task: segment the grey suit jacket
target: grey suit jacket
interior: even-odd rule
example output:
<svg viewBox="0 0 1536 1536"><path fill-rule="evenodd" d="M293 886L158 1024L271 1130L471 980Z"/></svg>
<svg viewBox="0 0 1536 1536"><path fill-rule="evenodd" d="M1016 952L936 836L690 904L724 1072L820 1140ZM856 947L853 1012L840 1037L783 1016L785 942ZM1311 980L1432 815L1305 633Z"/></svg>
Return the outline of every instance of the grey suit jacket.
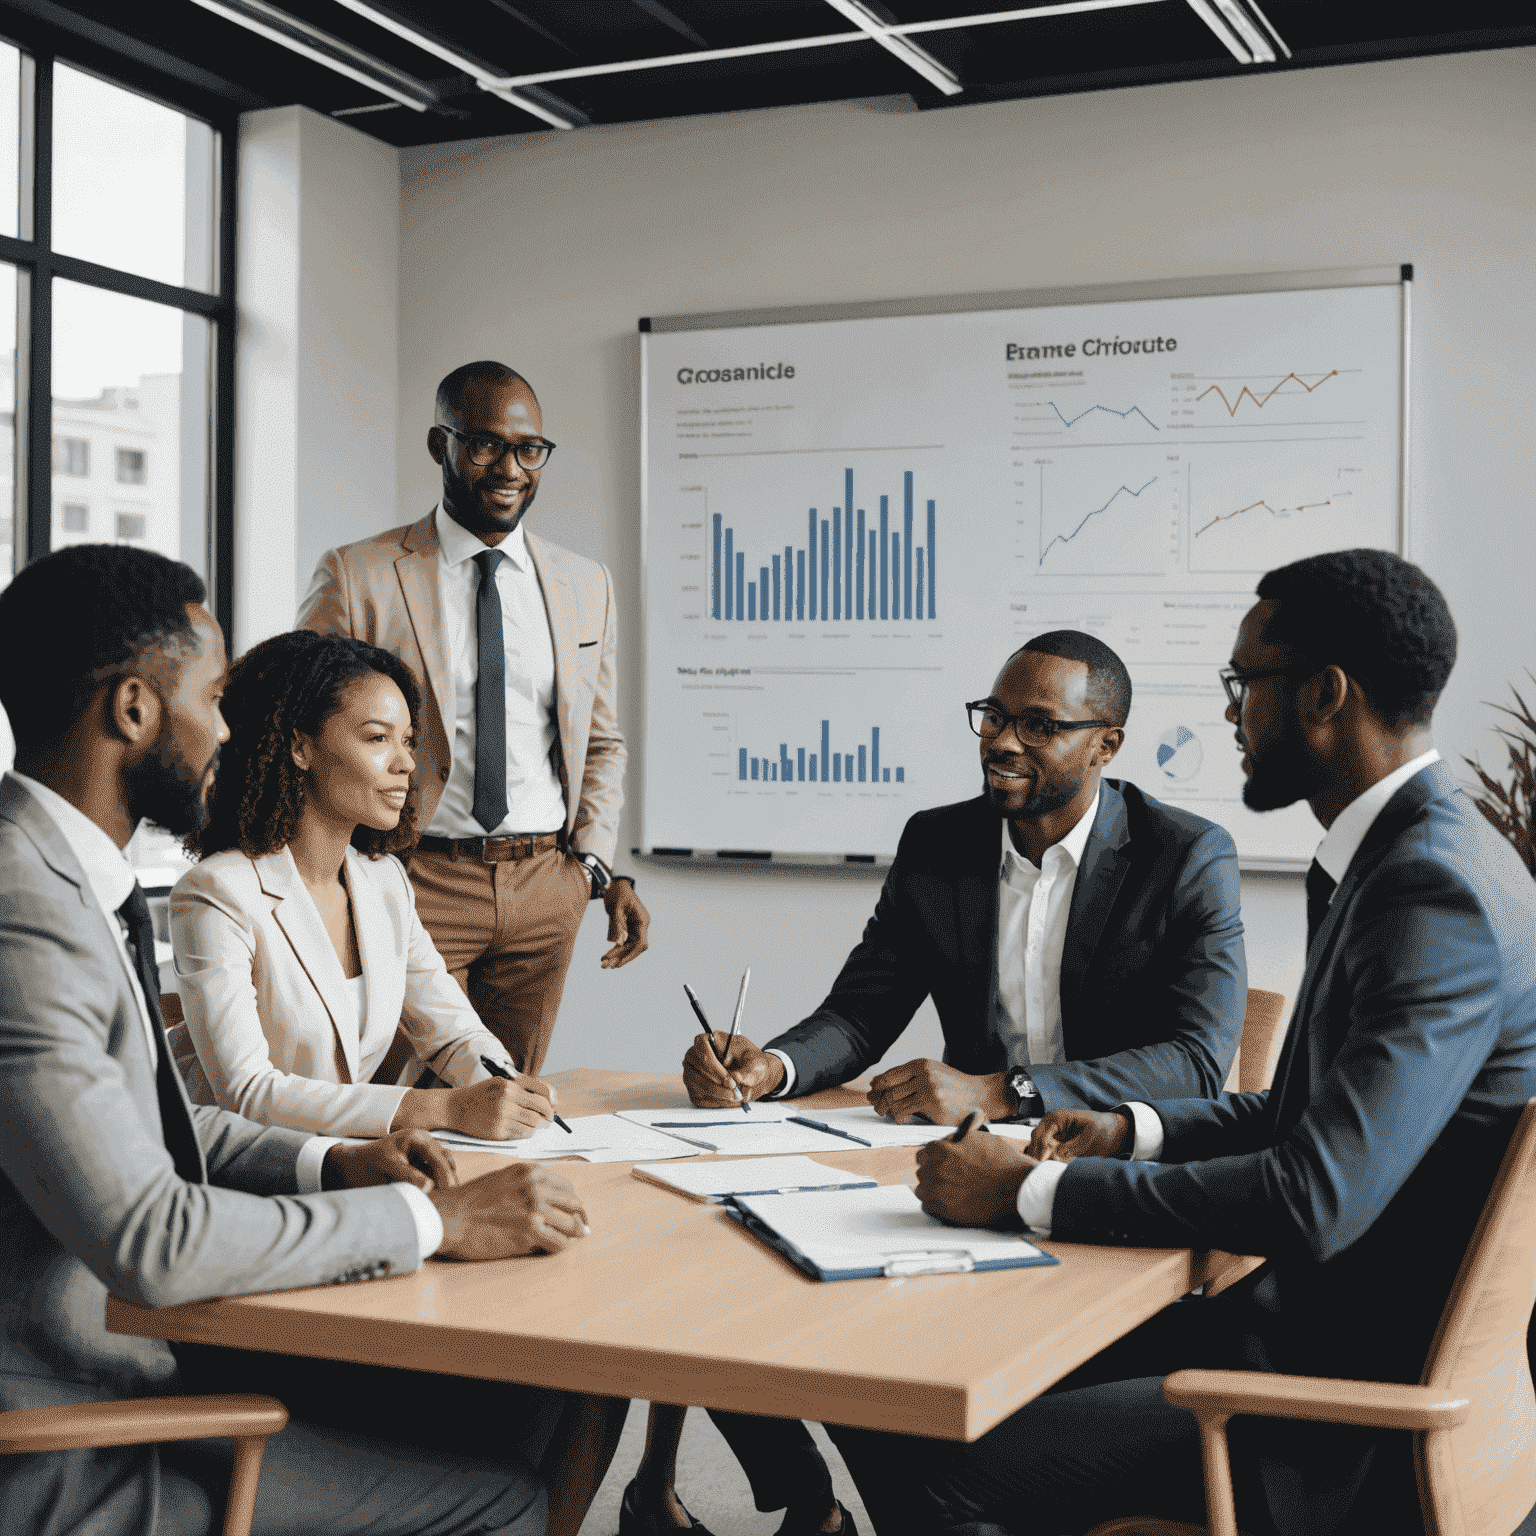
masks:
<svg viewBox="0 0 1536 1536"><path fill-rule="evenodd" d="M67 840L26 787L7 775L0 787L0 1133L0 1409L143 1395L174 1388L174 1362L165 1344L109 1334L103 1312L108 1290L143 1304L160 1305L385 1275L418 1267L418 1239L408 1205L389 1188L295 1197L295 1167L304 1134L254 1124L232 1113L190 1105L179 1085L176 1113L190 1116L207 1170L202 1183L178 1178L165 1144L153 1062L113 933ZM19 1518L3 1489L18 1458L0 1458L0 1506L8 1523ZM147 1500L142 1523L124 1536L150 1531L154 1501Z"/></svg>

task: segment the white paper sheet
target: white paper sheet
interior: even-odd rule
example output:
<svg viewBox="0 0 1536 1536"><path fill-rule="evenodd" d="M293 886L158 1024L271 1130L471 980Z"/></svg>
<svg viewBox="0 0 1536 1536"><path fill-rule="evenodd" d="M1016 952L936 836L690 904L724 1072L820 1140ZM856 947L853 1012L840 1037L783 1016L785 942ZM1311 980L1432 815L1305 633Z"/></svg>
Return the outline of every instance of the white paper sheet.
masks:
<svg viewBox="0 0 1536 1536"><path fill-rule="evenodd" d="M632 1169L633 1175L694 1197L719 1203L729 1195L824 1192L851 1187L874 1187L877 1181L867 1176L831 1167L804 1156L775 1157L675 1163L663 1166L638 1164Z"/></svg>
<svg viewBox="0 0 1536 1536"><path fill-rule="evenodd" d="M775 1104L770 1115L761 1115L756 1108L746 1115L738 1109L714 1110L685 1109L619 1111L620 1118L685 1142L697 1150L753 1156L859 1150L858 1144L839 1136L793 1123L790 1117L796 1113L796 1106Z"/></svg>
<svg viewBox="0 0 1536 1536"><path fill-rule="evenodd" d="M953 1135L957 1127L922 1124L898 1124L882 1116L870 1105L822 1110L806 1110L806 1115L868 1140L877 1148L918 1146ZM1005 1123L989 1123L988 1131L1015 1140L1028 1141L1035 1128L1029 1124L1009 1122Z"/></svg>
<svg viewBox="0 0 1536 1536"><path fill-rule="evenodd" d="M566 1117L572 1132L568 1134L552 1124L523 1139L506 1141L481 1140L446 1130L433 1131L434 1136L450 1149L484 1151L518 1161L573 1156L592 1162L628 1162L696 1156L701 1149L614 1114Z"/></svg>

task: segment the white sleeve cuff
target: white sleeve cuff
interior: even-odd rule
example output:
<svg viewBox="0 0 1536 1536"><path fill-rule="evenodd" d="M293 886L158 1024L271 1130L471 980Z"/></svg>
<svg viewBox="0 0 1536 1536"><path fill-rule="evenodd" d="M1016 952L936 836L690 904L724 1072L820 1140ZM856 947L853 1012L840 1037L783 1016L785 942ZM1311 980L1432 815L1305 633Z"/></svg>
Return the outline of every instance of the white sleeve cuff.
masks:
<svg viewBox="0 0 1536 1536"><path fill-rule="evenodd" d="M772 1093L763 1097L777 1099L789 1096L793 1090L796 1079L796 1071L793 1062L783 1051L770 1048L765 1053L777 1058L784 1064L786 1075L783 1084Z"/></svg>
<svg viewBox="0 0 1536 1536"><path fill-rule="evenodd" d="M295 1178L296 1192L300 1194L313 1194L323 1192L323 1162L330 1149L343 1142L343 1138L315 1136L305 1142L299 1151L295 1168Z"/></svg>
<svg viewBox="0 0 1536 1536"><path fill-rule="evenodd" d="M1050 1237L1056 1188L1069 1165L1058 1161L1048 1161L1039 1164L1027 1174L1018 1192L1017 1209L1027 1229L1035 1235Z"/></svg>
<svg viewBox="0 0 1536 1536"><path fill-rule="evenodd" d="M429 1196L416 1186L405 1182L398 1182L389 1186L406 1200L417 1229L420 1260L424 1260L434 1254L441 1245L445 1233L441 1218Z"/></svg>
<svg viewBox="0 0 1536 1536"><path fill-rule="evenodd" d="M1130 1160L1141 1161L1155 1161L1160 1160L1164 1142L1164 1128L1160 1118L1149 1105L1138 1102L1129 1102L1120 1107L1131 1113L1134 1127L1134 1142Z"/></svg>

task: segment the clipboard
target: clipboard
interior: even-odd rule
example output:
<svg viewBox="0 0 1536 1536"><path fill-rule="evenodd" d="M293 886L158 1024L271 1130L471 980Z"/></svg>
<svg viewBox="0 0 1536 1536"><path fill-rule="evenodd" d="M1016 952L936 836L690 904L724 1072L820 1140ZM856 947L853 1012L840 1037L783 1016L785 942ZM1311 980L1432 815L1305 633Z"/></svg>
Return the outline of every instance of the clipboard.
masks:
<svg viewBox="0 0 1536 1536"><path fill-rule="evenodd" d="M898 1278L1055 1265L1060 1262L1020 1235L949 1226L923 1213L914 1192L904 1184L818 1194L808 1203L803 1195L734 1196L724 1203L728 1218L778 1253L809 1279L827 1281L869 1278Z"/></svg>
<svg viewBox="0 0 1536 1536"><path fill-rule="evenodd" d="M656 1165L637 1164L630 1170L633 1177L671 1190L693 1200L721 1205L734 1196L838 1192L852 1189L877 1187L877 1180L821 1164L806 1156L794 1156Z"/></svg>

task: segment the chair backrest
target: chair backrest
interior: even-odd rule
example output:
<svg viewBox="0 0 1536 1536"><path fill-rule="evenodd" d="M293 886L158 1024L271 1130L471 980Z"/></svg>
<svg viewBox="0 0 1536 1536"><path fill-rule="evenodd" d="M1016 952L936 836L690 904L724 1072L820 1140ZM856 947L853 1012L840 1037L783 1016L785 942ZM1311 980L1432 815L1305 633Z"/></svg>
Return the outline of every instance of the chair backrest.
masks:
<svg viewBox="0 0 1536 1536"><path fill-rule="evenodd" d="M1522 1113L1450 1293L1420 1383L1468 1397L1473 1405L1467 1421L1452 1431L1415 1439L1423 1506L1436 1514L1431 1536L1461 1536L1461 1532L1509 1536L1536 1502L1536 1404L1527 1352L1527 1332L1536 1298L1536 1100L1531 1100ZM1432 1226L1426 1229L1426 1241L1434 1241Z"/></svg>
<svg viewBox="0 0 1536 1536"><path fill-rule="evenodd" d="M1285 1016L1287 1000L1284 994L1261 989L1249 988L1247 994L1245 1014L1239 1049L1224 1086L1227 1091L1257 1092L1268 1088L1272 1083L1284 1038L1281 1026Z"/></svg>
<svg viewBox="0 0 1536 1536"><path fill-rule="evenodd" d="M184 1023L183 1005L177 992L166 993L162 992L159 996L161 1012L167 1030Z"/></svg>

